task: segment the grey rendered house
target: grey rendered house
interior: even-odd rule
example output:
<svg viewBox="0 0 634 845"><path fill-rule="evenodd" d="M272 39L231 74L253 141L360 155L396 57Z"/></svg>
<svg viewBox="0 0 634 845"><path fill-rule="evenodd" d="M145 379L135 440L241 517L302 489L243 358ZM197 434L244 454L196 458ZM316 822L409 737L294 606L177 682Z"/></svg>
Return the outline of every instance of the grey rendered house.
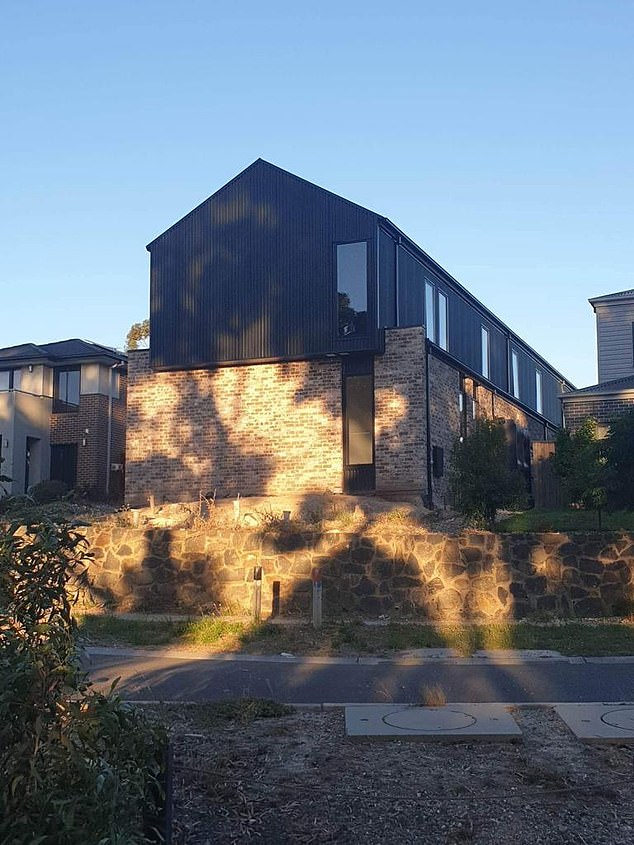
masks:
<svg viewBox="0 0 634 845"><path fill-rule="evenodd" d="M151 258L150 299L151 349L129 354L126 499L131 502L192 499L215 488L219 495L257 495L320 490L412 492L439 506L448 503L447 464L455 438L465 435L478 415L507 419L514 458L527 471L532 439L551 439L562 422L560 396L573 386L389 219L259 159L148 245Z"/></svg>
<svg viewBox="0 0 634 845"><path fill-rule="evenodd" d="M107 347L77 338L40 345L29 343L0 349L0 455L3 459L1 472L13 480L4 486L10 493L21 494L42 480L53 479L63 481L70 487L81 486L90 496L100 498L122 491L125 432L126 355Z"/></svg>

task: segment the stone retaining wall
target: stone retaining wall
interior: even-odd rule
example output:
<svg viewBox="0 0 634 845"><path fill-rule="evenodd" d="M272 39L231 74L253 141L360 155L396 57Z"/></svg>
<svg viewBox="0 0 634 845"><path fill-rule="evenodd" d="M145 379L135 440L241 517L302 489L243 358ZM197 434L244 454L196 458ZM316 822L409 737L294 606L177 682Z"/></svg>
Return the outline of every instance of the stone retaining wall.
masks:
<svg viewBox="0 0 634 845"><path fill-rule="evenodd" d="M250 613L253 588L253 566L263 565L262 615L309 613L312 569L317 565L323 573L325 616L360 612L367 616L413 614L432 620L521 618L531 613L545 611L564 615L595 616L612 614L634 598L634 536L623 533L599 533L499 535L483 532L466 532L453 538L439 533L401 534L259 532L244 530L204 533L175 529L92 528L85 529L94 557L91 568L95 600L121 610Z"/></svg>

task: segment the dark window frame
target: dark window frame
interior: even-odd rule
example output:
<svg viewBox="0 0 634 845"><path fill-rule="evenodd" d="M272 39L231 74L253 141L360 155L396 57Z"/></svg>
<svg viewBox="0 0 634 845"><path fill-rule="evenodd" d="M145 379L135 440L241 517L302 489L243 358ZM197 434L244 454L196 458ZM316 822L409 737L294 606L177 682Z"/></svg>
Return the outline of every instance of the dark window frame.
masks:
<svg viewBox="0 0 634 845"><path fill-rule="evenodd" d="M481 324L481 374L485 379L490 380L491 364L491 345L490 330L487 325Z"/></svg>
<svg viewBox="0 0 634 845"><path fill-rule="evenodd" d="M519 352L515 348L511 347L510 365L511 373L511 392L514 398L521 401L520 388L520 369Z"/></svg>
<svg viewBox="0 0 634 845"><path fill-rule="evenodd" d="M448 290L440 286L435 279L425 276L424 283L424 315L426 335L428 339L445 352L449 352L449 315L450 299ZM429 298L431 301L431 314L428 313ZM441 309L441 297L445 307ZM432 323L429 327L430 318Z"/></svg>
<svg viewBox="0 0 634 845"><path fill-rule="evenodd" d="M62 367L54 369L53 380L53 413L72 413L78 411L81 397L81 366L74 367ZM60 397L60 375L73 372L78 374L77 399L76 403L68 400L68 380L66 380L65 398Z"/></svg>
<svg viewBox="0 0 634 845"><path fill-rule="evenodd" d="M370 246L372 242L372 238L361 238L352 240L336 241L333 244L334 285L336 294L335 305L335 335L338 341L345 341L360 337L368 337L370 333L369 318L370 286ZM362 331L353 331L346 333L342 333L340 329L339 278L338 248L344 246L355 245L358 244L365 244L365 254L366 274L365 283L365 312L355 312L360 314L365 313L365 325Z"/></svg>
<svg viewBox="0 0 634 845"><path fill-rule="evenodd" d="M9 391L14 389L15 377L15 368L0 368L0 373L8 373L9 377L8 388L0 388L0 390L5 390Z"/></svg>

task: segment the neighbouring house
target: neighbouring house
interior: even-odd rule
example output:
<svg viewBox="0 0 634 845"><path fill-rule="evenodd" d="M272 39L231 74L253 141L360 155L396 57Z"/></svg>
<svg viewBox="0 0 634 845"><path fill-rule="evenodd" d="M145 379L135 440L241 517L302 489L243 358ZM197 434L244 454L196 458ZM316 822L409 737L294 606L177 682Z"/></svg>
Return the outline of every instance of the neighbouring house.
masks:
<svg viewBox="0 0 634 845"><path fill-rule="evenodd" d="M92 497L122 495L125 437L126 377L127 357L114 349L83 340L70 339L41 345L31 343L0 349L0 454L3 459L1 472L13 480L4 487L13 494L21 494L40 481L50 479L62 480L70 487L80 487Z"/></svg>
<svg viewBox="0 0 634 845"><path fill-rule="evenodd" d="M457 436L464 436L478 414L507 420L513 457L525 470L530 462L530 441L552 439L561 423L560 395L573 386L388 219L259 159L147 246L151 256L151 349L129 353L126 501L191 499L215 489L218 495L299 493L316 490L420 493L428 503L442 506L449 502L448 459Z"/></svg>
<svg viewBox="0 0 634 845"><path fill-rule="evenodd" d="M566 428L575 431L585 419L592 418L598 423L599 434L605 434L612 419L624 410L634 407L634 289L593 298L589 300L596 315L597 337L598 379L597 384L567 393L561 397Z"/></svg>

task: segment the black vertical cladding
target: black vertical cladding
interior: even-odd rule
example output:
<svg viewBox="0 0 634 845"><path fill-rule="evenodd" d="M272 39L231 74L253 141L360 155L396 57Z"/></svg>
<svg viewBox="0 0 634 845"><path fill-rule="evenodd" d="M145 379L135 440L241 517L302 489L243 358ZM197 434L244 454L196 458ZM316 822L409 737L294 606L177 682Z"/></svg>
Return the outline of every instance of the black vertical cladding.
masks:
<svg viewBox="0 0 634 845"><path fill-rule="evenodd" d="M151 244L151 277L152 365L158 369L174 369L246 361L298 358L334 352L381 351L381 337L377 328L377 215L263 161L257 161ZM337 338L335 243L367 240L368 244L368 333L362 336Z"/></svg>
<svg viewBox="0 0 634 845"><path fill-rule="evenodd" d="M403 327L425 325L424 305L424 297L425 267L410 251L399 245L397 249L398 253L398 312L399 326Z"/></svg>
<svg viewBox="0 0 634 845"><path fill-rule="evenodd" d="M396 243L390 235L380 228L378 237L379 249L379 327L393 327L397 325L397 290L396 267Z"/></svg>
<svg viewBox="0 0 634 845"><path fill-rule="evenodd" d="M482 373L482 325L489 329L489 383L510 394L510 343L518 349L520 369L520 401L536 410L535 369L539 366L543 375L543 415L556 425L562 420L559 399L562 378L436 263L386 219L259 159L148 246L151 253L151 364L158 369L180 369L251 361L284 360L340 353L382 353L384 327L425 325L425 280L448 297L448 355L475 373ZM368 245L368 332L338 337L336 244L365 240Z"/></svg>

